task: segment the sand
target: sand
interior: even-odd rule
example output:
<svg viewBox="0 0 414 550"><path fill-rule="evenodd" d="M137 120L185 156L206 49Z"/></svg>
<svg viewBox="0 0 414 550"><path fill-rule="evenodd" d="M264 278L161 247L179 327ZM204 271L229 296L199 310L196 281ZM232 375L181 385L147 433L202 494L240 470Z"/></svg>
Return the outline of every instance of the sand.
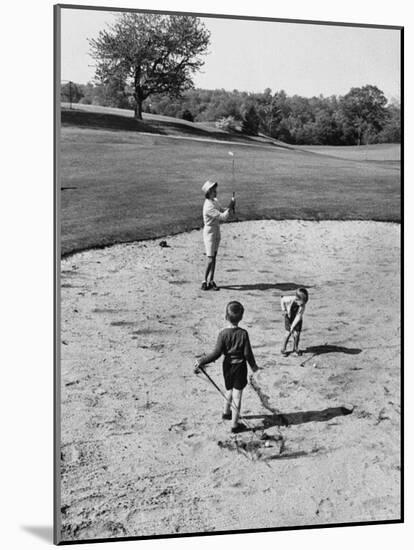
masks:
<svg viewBox="0 0 414 550"><path fill-rule="evenodd" d="M368 222L255 221L223 226L216 280L223 288L218 292L199 291L205 261L201 230L166 238L169 246L163 249L157 240L82 252L62 261L62 462L62 540L266 528L399 519L400 513L400 225ZM213 348L218 331L224 326L224 305L231 299L241 300L247 313L241 325L248 329L258 364L261 368L243 394L242 413L249 424L259 430L231 436L229 423L221 420L222 397L202 375L193 375L194 357ZM284 331L279 302L280 295L293 293L299 284L308 287L310 295L301 342L303 357L282 357L279 352ZM222 386L220 360L207 371Z"/></svg>

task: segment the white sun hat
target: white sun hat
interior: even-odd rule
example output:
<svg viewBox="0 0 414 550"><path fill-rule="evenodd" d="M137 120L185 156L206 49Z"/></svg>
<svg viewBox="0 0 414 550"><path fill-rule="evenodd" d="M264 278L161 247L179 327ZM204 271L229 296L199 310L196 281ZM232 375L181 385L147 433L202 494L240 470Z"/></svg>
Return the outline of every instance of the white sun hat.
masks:
<svg viewBox="0 0 414 550"><path fill-rule="evenodd" d="M210 180L208 180L203 184L202 189L203 193L205 194L209 192L214 186L218 185L218 183Z"/></svg>

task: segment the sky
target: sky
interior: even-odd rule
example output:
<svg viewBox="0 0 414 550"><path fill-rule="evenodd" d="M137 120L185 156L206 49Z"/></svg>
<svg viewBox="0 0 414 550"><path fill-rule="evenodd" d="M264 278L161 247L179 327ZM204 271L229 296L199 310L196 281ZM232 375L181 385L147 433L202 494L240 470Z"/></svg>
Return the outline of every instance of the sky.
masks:
<svg viewBox="0 0 414 550"><path fill-rule="evenodd" d="M298 94L307 97L318 95L343 95L352 88L370 84L378 86L389 99L400 97L400 35L398 30L331 26L306 24L209 18L201 18L211 33L211 40L204 66L194 77L194 83L197 88L234 90L260 92L269 87L272 91L285 90L290 95ZM88 38L95 38L101 30L114 21L118 14L112 12L92 10L62 9L61 44L61 78L83 84L94 79L94 61L89 55Z"/></svg>

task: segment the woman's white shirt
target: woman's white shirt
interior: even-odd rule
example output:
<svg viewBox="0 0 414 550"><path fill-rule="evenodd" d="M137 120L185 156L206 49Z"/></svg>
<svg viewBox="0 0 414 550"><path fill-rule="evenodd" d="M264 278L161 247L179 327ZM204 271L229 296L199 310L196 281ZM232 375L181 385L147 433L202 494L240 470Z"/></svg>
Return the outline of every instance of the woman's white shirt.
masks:
<svg viewBox="0 0 414 550"><path fill-rule="evenodd" d="M205 231L210 232L215 232L219 230L220 223L228 220L230 216L230 210L222 208L220 204L217 199L206 199L203 206L203 215L204 227Z"/></svg>

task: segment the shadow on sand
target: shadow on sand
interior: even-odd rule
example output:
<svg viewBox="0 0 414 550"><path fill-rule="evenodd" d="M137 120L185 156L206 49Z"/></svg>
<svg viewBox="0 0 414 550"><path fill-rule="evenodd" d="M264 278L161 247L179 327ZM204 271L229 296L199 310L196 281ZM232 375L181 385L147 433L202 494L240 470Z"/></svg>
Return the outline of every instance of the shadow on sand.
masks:
<svg viewBox="0 0 414 550"><path fill-rule="evenodd" d="M325 345L313 346L308 347L303 351L306 353L310 353L316 356L331 353L342 353L350 355L356 355L361 353L363 349L357 348L349 348L342 346L323 344Z"/></svg>
<svg viewBox="0 0 414 550"><path fill-rule="evenodd" d="M284 427L312 422L325 422L337 417L352 414L353 410L352 407L341 406L339 407L332 407L319 411L306 411L269 415L244 415L241 419L245 418L247 420L262 419L262 425L257 426L253 429L267 429L276 426L280 426ZM246 431L250 431L247 428Z"/></svg>
<svg viewBox="0 0 414 550"><path fill-rule="evenodd" d="M296 290L300 288L312 288L308 286L290 282L287 283L260 283L250 284L220 285L220 288L226 290L249 291L259 290L262 291L271 290L292 291Z"/></svg>

